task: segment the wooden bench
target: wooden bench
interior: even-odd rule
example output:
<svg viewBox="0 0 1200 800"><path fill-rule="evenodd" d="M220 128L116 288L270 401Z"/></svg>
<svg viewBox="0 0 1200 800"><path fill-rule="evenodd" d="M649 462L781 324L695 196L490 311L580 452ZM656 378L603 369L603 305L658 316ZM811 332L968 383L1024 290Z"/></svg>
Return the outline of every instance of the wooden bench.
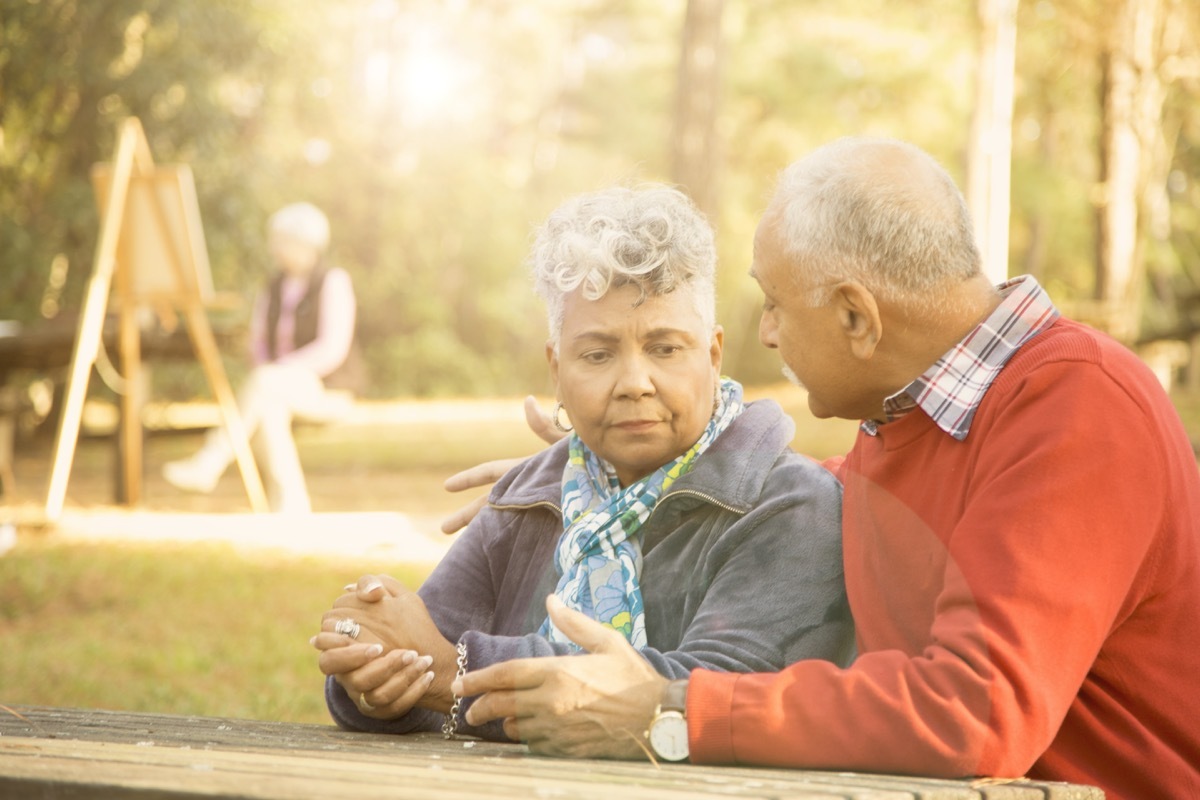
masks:
<svg viewBox="0 0 1200 800"><path fill-rule="evenodd" d="M29 798L123 799L224 797L316 800L425 797L449 800L464 798L596 798L600 800L655 798L744 797L802 800L876 799L1103 800L1103 792L1087 786L1033 781L949 780L854 773L545 758L531 755L524 746L468 740L445 741L438 733L397 736L349 733L332 726L41 707L0 707L0 797Z"/></svg>

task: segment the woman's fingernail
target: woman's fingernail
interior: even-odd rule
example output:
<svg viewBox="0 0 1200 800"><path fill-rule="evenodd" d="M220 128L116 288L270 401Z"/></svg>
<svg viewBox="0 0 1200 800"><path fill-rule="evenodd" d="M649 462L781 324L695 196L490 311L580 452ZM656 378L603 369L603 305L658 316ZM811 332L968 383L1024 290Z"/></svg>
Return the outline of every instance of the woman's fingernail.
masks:
<svg viewBox="0 0 1200 800"><path fill-rule="evenodd" d="M407 651L403 651L400 658L402 666L408 666L415 662L418 654L413 651L409 650Z"/></svg>
<svg viewBox="0 0 1200 800"><path fill-rule="evenodd" d="M426 670L432 665L433 661L432 656L426 655L417 659L416 663L419 669Z"/></svg>
<svg viewBox="0 0 1200 800"><path fill-rule="evenodd" d="M357 583L348 583L343 587L345 591L349 592L351 591L355 591L357 587Z"/></svg>
<svg viewBox="0 0 1200 800"><path fill-rule="evenodd" d="M370 593L376 589L383 588L383 584L378 581L372 581L366 585L363 590L364 593Z"/></svg>
<svg viewBox="0 0 1200 800"><path fill-rule="evenodd" d="M309 642L310 646L315 646L316 644L316 636L314 636L310 638Z"/></svg>
<svg viewBox="0 0 1200 800"><path fill-rule="evenodd" d="M463 689L462 678L456 678L452 681L451 688L452 693L457 696L461 696L464 694Z"/></svg>
<svg viewBox="0 0 1200 800"><path fill-rule="evenodd" d="M378 643L374 643L369 646L366 651L368 656L374 657L380 655L383 651L382 645Z"/></svg>
<svg viewBox="0 0 1200 800"><path fill-rule="evenodd" d="M432 671L430 671L423 674L420 679L425 685L432 683L434 679L435 675Z"/></svg>

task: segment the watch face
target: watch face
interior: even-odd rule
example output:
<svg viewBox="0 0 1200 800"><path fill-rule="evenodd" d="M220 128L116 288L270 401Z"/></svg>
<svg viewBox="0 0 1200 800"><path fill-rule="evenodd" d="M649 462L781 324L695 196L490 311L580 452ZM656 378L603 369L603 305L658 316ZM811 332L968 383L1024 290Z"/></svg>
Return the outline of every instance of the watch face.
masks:
<svg viewBox="0 0 1200 800"><path fill-rule="evenodd" d="M649 743L657 756L667 761L680 761L686 759L689 753L687 722L679 712L671 711L664 711L654 721L649 731Z"/></svg>

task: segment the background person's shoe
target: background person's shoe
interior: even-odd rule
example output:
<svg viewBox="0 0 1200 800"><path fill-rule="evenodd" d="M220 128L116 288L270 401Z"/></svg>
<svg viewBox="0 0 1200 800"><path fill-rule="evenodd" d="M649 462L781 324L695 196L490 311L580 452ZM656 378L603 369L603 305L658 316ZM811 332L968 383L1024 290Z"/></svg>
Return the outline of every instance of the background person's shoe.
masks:
<svg viewBox="0 0 1200 800"><path fill-rule="evenodd" d="M166 463L163 468L162 473L165 480L176 488L187 491L205 494L211 493L215 488L224 470L215 468L199 455L189 458Z"/></svg>

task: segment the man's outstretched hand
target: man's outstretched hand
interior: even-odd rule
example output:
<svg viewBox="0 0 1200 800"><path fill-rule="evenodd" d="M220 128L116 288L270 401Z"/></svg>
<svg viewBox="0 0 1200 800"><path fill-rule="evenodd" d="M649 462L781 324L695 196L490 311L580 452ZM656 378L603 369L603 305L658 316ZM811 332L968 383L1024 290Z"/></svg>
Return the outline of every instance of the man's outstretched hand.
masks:
<svg viewBox="0 0 1200 800"><path fill-rule="evenodd" d="M527 742L532 751L549 755L585 758L647 758L649 753L644 735L668 681L649 666L620 633L566 607L552 594L545 605L556 626L589 653L585 655L524 659L502 662L464 675L451 686L457 696L481 695L467 711L466 720L475 726L494 719L503 719L505 731L510 737Z"/></svg>
<svg viewBox="0 0 1200 800"><path fill-rule="evenodd" d="M444 488L451 493L493 484L511 468L523 462L525 458L512 458L486 462L457 473L445 481ZM556 429L550 416L538 406L536 398L531 395L524 399L524 410L527 424L534 433L549 444L553 444L565 435ZM476 516L486 503L486 495L479 497L454 512L441 522L441 530L447 534L452 534L463 528Z"/></svg>

